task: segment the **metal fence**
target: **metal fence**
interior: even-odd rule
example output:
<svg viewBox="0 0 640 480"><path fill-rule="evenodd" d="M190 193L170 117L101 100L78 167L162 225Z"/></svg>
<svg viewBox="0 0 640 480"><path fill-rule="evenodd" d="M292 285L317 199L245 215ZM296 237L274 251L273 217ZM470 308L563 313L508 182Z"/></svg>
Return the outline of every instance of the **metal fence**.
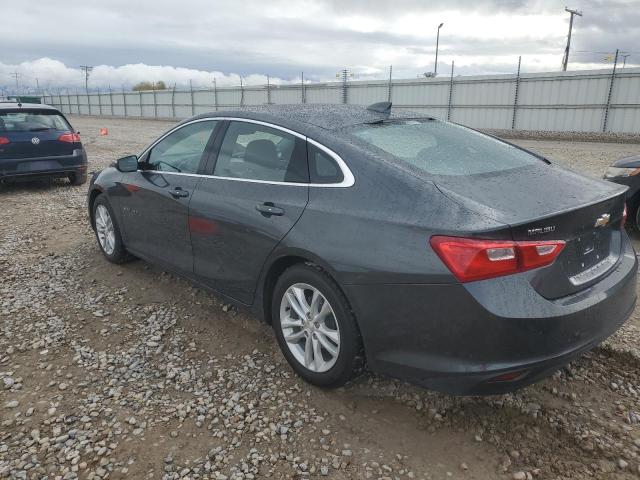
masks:
<svg viewBox="0 0 640 480"><path fill-rule="evenodd" d="M113 91L90 93L66 90L57 95L44 95L44 101L61 109L66 114L182 119L201 113L253 105L315 103L344 103L365 105L390 99L395 109L408 109L481 129L500 129L591 132L640 133L640 68L618 69L615 74L610 70L602 70L482 76L454 76L452 67L452 75L448 77L379 81L360 81L231 87L219 87L214 89L145 91L137 92Z"/></svg>

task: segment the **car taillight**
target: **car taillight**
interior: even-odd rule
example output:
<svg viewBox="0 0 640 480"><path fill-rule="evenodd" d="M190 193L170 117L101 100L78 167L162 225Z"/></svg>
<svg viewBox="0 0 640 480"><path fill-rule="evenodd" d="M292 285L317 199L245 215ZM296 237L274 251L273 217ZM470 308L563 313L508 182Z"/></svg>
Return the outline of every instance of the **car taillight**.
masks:
<svg viewBox="0 0 640 480"><path fill-rule="evenodd" d="M626 223L628 213L627 210L627 206L625 202L624 206L622 218L621 224L621 228L624 228Z"/></svg>
<svg viewBox="0 0 640 480"><path fill-rule="evenodd" d="M80 140L80 135L77 133L63 133L65 134L61 134L58 138L58 141L72 143L78 143L82 140Z"/></svg>
<svg viewBox="0 0 640 480"><path fill-rule="evenodd" d="M468 282L512 274L545 266L553 263L565 245L565 241L512 241L488 240L441 236L433 236L430 240L430 244L448 268L460 282Z"/></svg>
<svg viewBox="0 0 640 480"><path fill-rule="evenodd" d="M10 140L6 137L4 137L0 136L0 145L6 145L10 143Z"/></svg>

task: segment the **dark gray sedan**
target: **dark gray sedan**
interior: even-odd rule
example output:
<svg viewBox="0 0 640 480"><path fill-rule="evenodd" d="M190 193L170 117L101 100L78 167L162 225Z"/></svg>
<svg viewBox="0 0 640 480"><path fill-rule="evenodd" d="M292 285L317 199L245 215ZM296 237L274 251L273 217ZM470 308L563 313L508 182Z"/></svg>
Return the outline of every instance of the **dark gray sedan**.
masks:
<svg viewBox="0 0 640 480"><path fill-rule="evenodd" d="M636 303L636 257L624 229L624 186L579 176L521 148L457 125L425 117L390 114L390 105L378 104L369 108L353 106L284 106L200 115L178 124L136 156L124 157L92 178L88 198L89 213L100 247L108 261L119 263L136 256L187 277L239 305L250 307L258 317L272 325L283 353L295 371L312 384L329 387L342 385L365 368L454 394L486 394L513 390L542 378L612 334L630 315Z"/></svg>

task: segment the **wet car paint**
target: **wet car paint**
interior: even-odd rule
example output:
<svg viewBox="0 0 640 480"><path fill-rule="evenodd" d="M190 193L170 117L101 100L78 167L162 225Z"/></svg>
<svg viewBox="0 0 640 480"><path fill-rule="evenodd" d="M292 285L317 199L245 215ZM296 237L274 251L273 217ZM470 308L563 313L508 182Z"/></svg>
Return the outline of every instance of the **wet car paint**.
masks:
<svg viewBox="0 0 640 480"><path fill-rule="evenodd" d="M371 369L455 394L489 393L515 389L542 376L612 333L628 316L635 301L636 261L629 240L619 226L624 188L588 179L545 163L533 177L548 181L525 195L521 209L527 215L518 217L517 199L533 178L524 176L519 183L512 178L507 186L496 181L491 189L430 179L340 134L341 126L372 120L372 114L362 109L314 106L302 114L299 108L274 108L206 114L195 118L239 117L265 121L297 131L335 151L346 161L356 180L350 188L286 187L301 194L293 203L295 216L279 229L253 208L256 202L273 201L277 191L268 187L257 193L255 187L226 193L220 181L195 181L192 203L181 222L199 256L190 269L185 261L172 265L173 240L159 234L156 256L144 248L132 248L133 253L183 274L238 304L251 307L257 316L269 322L271 275L293 258L311 261L326 270L342 288L354 310L364 340L367 359ZM557 285L548 287L535 278L550 274L554 266L497 279L460 284L428 245L432 234L501 238L517 234L512 225L530 226L532 220L574 213L589 203L611 210L617 226L610 248L617 249L615 264L606 274L580 289L568 292ZM94 179L89 194L89 204L97 191L106 192L115 205L118 222L132 203L130 186L132 176L109 167ZM498 385L486 382L493 376L516 370L527 370L516 382ZM505 189L513 191L512 204L505 203ZM208 273L217 270L218 282L207 281ZM124 244L130 248L126 227ZM153 224L142 220L151 233ZM563 184L570 187L563 197ZM227 251L222 256L215 246Z"/></svg>

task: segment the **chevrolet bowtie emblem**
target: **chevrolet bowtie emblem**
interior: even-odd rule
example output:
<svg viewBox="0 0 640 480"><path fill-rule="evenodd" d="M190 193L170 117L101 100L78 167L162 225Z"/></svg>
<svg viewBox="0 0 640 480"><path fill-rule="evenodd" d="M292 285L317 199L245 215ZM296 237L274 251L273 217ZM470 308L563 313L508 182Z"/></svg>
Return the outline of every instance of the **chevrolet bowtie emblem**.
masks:
<svg viewBox="0 0 640 480"><path fill-rule="evenodd" d="M598 217L595 222L594 227L603 227L607 225L609 223L610 219L610 215L609 213L605 213Z"/></svg>

